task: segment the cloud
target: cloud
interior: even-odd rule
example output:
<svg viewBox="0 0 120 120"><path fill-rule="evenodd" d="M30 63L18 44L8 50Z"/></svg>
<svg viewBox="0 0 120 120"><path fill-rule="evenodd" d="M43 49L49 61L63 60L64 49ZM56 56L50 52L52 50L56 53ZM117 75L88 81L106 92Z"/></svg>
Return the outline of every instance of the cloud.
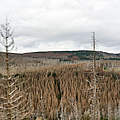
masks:
<svg viewBox="0 0 120 120"><path fill-rule="evenodd" d="M92 47L91 32L95 31L96 33L97 49L110 52L120 52L119 46L120 40L120 33L119 35L120 27L120 19L119 15L120 5L119 7L120 1L116 0L102 0L98 1L94 0L85 0L87 1L79 0L39 0L14 0L8 1L10 0L5 0L1 2L0 7L0 15L1 19L0 22L3 23L6 16L8 16L12 25L15 29L14 35L15 35L16 44L18 47L18 52L36 51L61 50L70 50L87 49L91 49Z"/></svg>

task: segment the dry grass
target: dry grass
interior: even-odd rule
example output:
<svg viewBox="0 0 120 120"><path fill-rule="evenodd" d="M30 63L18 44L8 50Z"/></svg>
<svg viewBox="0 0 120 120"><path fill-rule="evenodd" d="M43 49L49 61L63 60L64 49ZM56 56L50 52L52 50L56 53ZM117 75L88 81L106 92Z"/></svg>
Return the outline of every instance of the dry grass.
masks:
<svg viewBox="0 0 120 120"><path fill-rule="evenodd" d="M38 112L40 116L43 112L49 120L52 120L56 118L56 110L60 111L60 106L61 100L63 103L63 107L66 108L67 113L70 114L71 110L70 105L72 103L68 102L73 98L76 102L77 106L81 111L82 116L86 111L89 111L89 108L90 104L88 100L89 100L89 94L88 90L90 86L86 80L93 80L93 78L92 73L88 72L87 71L83 69L81 65L64 65L60 66L48 67L43 67L37 70L32 70L19 74L19 77L20 81L26 81L25 87L29 87L30 85L31 90L29 91L32 96L32 103L34 107L34 112ZM98 75L99 77L102 76L102 79L98 80L97 87L98 88L99 88L97 96L99 100L99 109L101 113L101 116L107 116L108 112L108 102L111 106L111 113L113 113L112 117L113 116L115 115L114 110L115 109L117 108L119 103L120 103L120 75L119 73L109 72L105 72L99 69L97 76ZM42 95L42 99L41 101L41 97Z"/></svg>

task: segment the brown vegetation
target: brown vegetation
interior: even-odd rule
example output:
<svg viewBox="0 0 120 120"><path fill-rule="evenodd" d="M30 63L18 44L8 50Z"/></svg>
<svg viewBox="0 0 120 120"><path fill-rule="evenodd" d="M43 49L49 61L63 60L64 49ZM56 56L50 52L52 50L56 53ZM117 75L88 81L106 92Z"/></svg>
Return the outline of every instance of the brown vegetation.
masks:
<svg viewBox="0 0 120 120"><path fill-rule="evenodd" d="M44 117L48 118L50 120L56 119L57 111L60 111L60 105L62 101L63 107L64 108L66 108L66 111L69 115L72 111L70 105L71 104L73 103L69 102L73 99L76 103L77 104L77 108L81 111L81 115L84 115L87 111L89 115L89 109L90 105L89 100L89 92L90 84L86 81L89 80L89 81L93 80L93 74L84 70L83 70L81 65L61 65L63 66L45 67L44 67L36 71L30 71L25 73L19 74L18 74L20 82L21 81L25 81L24 85L26 88L30 86L31 90L29 91L32 96L32 101L33 109L34 107L33 113L38 114L38 116L40 116L44 113ZM108 105L110 105L111 109L112 117L115 116L114 110L119 106L120 100L120 75L119 73L111 72L105 72L99 69L97 70L99 70L97 74L98 79L97 84L97 88L99 88L97 93L97 97L99 100L99 109L101 116L107 117L108 115Z"/></svg>

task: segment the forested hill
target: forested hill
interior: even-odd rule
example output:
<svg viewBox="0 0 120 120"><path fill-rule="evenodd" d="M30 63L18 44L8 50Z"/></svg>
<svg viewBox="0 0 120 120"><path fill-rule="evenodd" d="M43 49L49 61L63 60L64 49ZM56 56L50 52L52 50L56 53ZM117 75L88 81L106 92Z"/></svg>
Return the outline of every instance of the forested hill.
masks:
<svg viewBox="0 0 120 120"><path fill-rule="evenodd" d="M15 57L20 58L26 58L26 57L30 59L33 58L45 58L52 59L67 60L92 60L93 58L93 56L94 52L92 51L84 50L81 50L77 51L49 51L45 52L47 51L43 52L31 52L19 54L20 53L10 53L9 56L13 58ZM109 53L100 51L96 51L96 58L97 60L101 59L108 60L120 60L120 54ZM5 55L2 51L0 54L0 56L4 56Z"/></svg>
<svg viewBox="0 0 120 120"><path fill-rule="evenodd" d="M38 52L24 53L23 56L26 57L24 56L28 57L41 58L51 58L56 59L56 58L64 60L89 60L93 59L93 56L94 52L92 51L84 50L80 50L78 51L54 51L42 52ZM116 54L99 51L96 51L96 59L100 59L111 60L120 60L120 54Z"/></svg>

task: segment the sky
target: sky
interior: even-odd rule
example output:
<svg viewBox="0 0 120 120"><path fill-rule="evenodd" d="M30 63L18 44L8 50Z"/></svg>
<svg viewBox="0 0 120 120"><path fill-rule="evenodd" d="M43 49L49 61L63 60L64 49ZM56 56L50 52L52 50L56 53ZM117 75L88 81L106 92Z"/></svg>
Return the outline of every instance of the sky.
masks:
<svg viewBox="0 0 120 120"><path fill-rule="evenodd" d="M76 50L92 50L92 32L96 32L96 50L115 53L120 53L120 12L119 14L120 8L120 0L4 0L0 2L0 24L4 24L6 17L8 18L12 28L14 29L14 37L16 49L13 51L23 53L27 52L48 51L54 51L69 50L67 51Z"/></svg>

